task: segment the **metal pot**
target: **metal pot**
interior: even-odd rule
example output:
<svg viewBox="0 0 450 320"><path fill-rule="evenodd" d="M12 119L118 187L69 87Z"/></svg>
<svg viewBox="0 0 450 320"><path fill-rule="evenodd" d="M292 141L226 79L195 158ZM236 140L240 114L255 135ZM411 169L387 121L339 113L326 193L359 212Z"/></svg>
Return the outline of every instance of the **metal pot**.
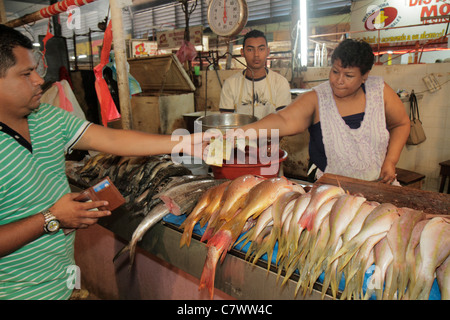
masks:
<svg viewBox="0 0 450 320"><path fill-rule="evenodd" d="M195 120L195 124L201 126L203 132L209 129L216 128L224 132L228 129L238 128L243 126L258 121L257 117L250 115L245 114L227 113L222 113L218 114L212 114L201 117Z"/></svg>
<svg viewBox="0 0 450 320"><path fill-rule="evenodd" d="M183 114L183 117L186 125L186 129L191 133L194 133L194 126L195 120L205 115L205 112L203 111L198 111L198 112ZM221 112L217 111L207 111L206 115L213 114L218 114Z"/></svg>

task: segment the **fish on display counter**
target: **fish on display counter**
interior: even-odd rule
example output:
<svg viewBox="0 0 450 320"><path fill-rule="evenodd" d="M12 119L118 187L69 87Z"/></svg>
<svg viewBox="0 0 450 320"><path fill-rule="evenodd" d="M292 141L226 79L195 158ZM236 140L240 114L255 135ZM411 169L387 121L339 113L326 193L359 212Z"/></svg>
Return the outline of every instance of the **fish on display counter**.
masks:
<svg viewBox="0 0 450 320"><path fill-rule="evenodd" d="M126 157L99 154L87 160L83 166L72 166L67 175L81 186L87 186L108 175L127 200L126 208L134 214L144 217L133 233L130 243L117 253L115 259L124 252L129 252L130 266L132 265L137 244L150 228L169 214L185 216L180 226L182 233L179 247L189 246L194 228L197 224L206 229L200 236L208 249L198 289L207 289L212 298L217 264L225 259L227 253L234 247L245 248L245 258L254 263L267 256L267 268L274 266L278 268L277 278L285 271L281 287L290 279L298 279L294 294L311 292L316 282L323 278L322 299L330 287L332 298L349 299L428 299L435 279L439 288L441 299L450 299L449 287L450 217L436 215L394 204L371 201L359 193L351 194L341 187L328 184L319 184L307 191L298 184L284 177L268 178L252 175L244 175L232 180L216 180L209 176L193 176L187 168L172 162L170 156Z"/></svg>
<svg viewBox="0 0 450 320"><path fill-rule="evenodd" d="M66 172L70 180L74 181L81 186L88 186L105 177L109 177L127 201L125 207L135 216L140 214L143 218L133 233L129 244L125 246L117 253L113 260L117 259L122 253L129 251L130 267L133 265L136 245L151 228L169 214L178 215L189 214L198 203L199 198L208 190L214 190L216 186L225 185L231 181L226 179L218 180L209 175L195 175L186 167L180 164L174 163L169 155L134 157L123 157L103 153L99 153L86 160L85 165L67 166ZM210 203L217 202L215 194Z"/></svg>
<svg viewBox="0 0 450 320"><path fill-rule="evenodd" d="M133 233L130 243L120 250L113 259L114 262L122 253L129 252L130 268L133 264L137 244L142 238L153 226L164 218L167 214L181 215L191 212L196 205L201 195L207 190L224 182L220 180L215 180L207 179L187 183L176 186L158 194L158 198L162 200L144 217ZM170 192L175 188L177 192Z"/></svg>
<svg viewBox="0 0 450 320"><path fill-rule="evenodd" d="M247 190L246 201L235 209L235 213L214 221L215 226L207 236L202 238L208 249L198 289L207 289L212 298L214 287L215 270L219 261L223 262L226 254L234 246L247 247L245 257L254 263L264 254L268 254L267 263L278 267L278 277L285 270L285 278L280 285L284 285L294 272L299 275L295 295L301 289L303 295L312 291L313 286L323 274L322 299L330 286L332 298L336 298L341 280L345 279L345 285L339 299L427 299L435 277L442 293L441 299L448 299L448 260L450 248L450 217L442 217L403 207L398 208L392 204L370 201L360 194L351 195L340 187L325 185L316 186L309 191L299 193L296 185L280 178L263 180ZM194 207L195 219L185 218L191 222L181 224L180 228L185 230L180 245L190 245L186 238L192 231L192 224L201 219L206 203L200 202ZM227 203L227 189L221 193L220 202ZM271 253L277 245L277 251L271 260ZM367 274L371 269L376 270L371 274ZM227 186L233 186L234 179ZM366 279L367 289L363 288Z"/></svg>

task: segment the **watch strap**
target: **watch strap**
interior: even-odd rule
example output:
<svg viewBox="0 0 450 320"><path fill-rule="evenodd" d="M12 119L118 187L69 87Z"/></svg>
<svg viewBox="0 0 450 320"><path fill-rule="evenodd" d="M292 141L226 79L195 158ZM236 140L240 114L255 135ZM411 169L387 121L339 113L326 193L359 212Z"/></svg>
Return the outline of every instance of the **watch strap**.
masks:
<svg viewBox="0 0 450 320"><path fill-rule="evenodd" d="M51 210L47 210L40 212L43 214L44 218L44 225L43 227L45 232L48 233L53 233L48 230L48 225L50 222L55 220L59 222L55 216L49 211Z"/></svg>

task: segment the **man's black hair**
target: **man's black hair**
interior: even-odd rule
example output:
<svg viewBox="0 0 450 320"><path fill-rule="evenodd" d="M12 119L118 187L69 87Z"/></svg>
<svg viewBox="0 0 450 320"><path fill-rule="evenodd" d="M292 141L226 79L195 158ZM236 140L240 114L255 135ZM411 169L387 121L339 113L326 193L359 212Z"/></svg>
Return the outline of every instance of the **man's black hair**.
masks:
<svg viewBox="0 0 450 320"><path fill-rule="evenodd" d="M24 35L20 32L14 29L4 25L0 24L0 77L5 77L7 70L16 64L16 60L13 51L14 47L20 46L32 50L33 48L32 41L28 37Z"/></svg>
<svg viewBox="0 0 450 320"><path fill-rule="evenodd" d="M243 47L245 47L245 43L248 38L256 38L263 37L265 40L267 46L267 39L264 33L258 30L251 30L251 31L245 34L243 42Z"/></svg>
<svg viewBox="0 0 450 320"><path fill-rule="evenodd" d="M346 39L339 44L333 52L331 58L331 63L334 63L335 60L340 60L343 68L352 67L358 67L360 70L362 75L366 74L367 72L371 70L374 63L374 55L371 47L367 42L351 39Z"/></svg>

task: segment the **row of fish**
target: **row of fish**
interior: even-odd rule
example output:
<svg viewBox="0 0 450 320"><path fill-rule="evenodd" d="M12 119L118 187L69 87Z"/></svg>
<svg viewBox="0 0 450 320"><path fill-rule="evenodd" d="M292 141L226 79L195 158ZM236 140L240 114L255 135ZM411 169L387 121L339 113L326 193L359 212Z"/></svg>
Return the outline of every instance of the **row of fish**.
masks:
<svg viewBox="0 0 450 320"><path fill-rule="evenodd" d="M254 263L262 256L268 254L268 269L272 260L277 267L279 277L284 272L283 286L293 273L297 273L298 278L296 294L301 290L305 294L311 291L319 276L323 273L322 299L330 286L332 297L337 298L341 276L345 278L345 288L340 294L340 299L367 299L374 295L379 299L428 299L431 287L436 277L440 290L442 299L450 299L450 257L450 218L431 215L408 208L400 208L388 203L369 202L363 195L351 195L340 187L331 185L318 185L307 192L300 186L283 177L267 179L251 175L245 175L231 181L224 182L207 190L199 199L197 204L181 226L183 230L180 246L189 246L193 228L196 223L207 226L201 240L206 242L208 250L200 282L200 289L207 288L213 298L215 270L219 260L223 261L227 252L238 244L249 244L245 257ZM370 268L374 271L367 282L367 290L363 291L363 280ZM278 248L276 256L274 250L276 243Z"/></svg>

